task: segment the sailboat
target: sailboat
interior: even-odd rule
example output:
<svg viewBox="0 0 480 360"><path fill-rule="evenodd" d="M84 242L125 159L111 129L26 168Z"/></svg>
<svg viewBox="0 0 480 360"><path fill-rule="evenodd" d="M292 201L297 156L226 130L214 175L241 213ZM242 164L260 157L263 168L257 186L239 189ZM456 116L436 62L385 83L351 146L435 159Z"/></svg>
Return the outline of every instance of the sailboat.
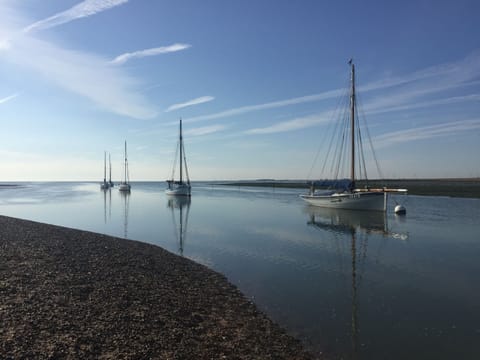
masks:
<svg viewBox="0 0 480 360"><path fill-rule="evenodd" d="M109 188L109 184L106 180L106 152L104 152L104 178L102 184L101 182L100 188L103 190L107 190Z"/></svg>
<svg viewBox="0 0 480 360"><path fill-rule="evenodd" d="M112 180L112 172L111 159L111 155L109 152L109 183L108 181L109 187L114 187L114 184Z"/></svg>
<svg viewBox="0 0 480 360"><path fill-rule="evenodd" d="M165 191L167 195L180 196L191 196L191 188L187 165L186 160L184 147L183 143L182 128L182 120L180 119L179 135L179 139L175 156L171 179L167 181L167 188ZM179 151L179 180L177 181L174 180L176 164L178 149ZM183 179L183 172L185 166L186 182Z"/></svg>
<svg viewBox="0 0 480 360"><path fill-rule="evenodd" d="M312 182L309 193L300 195L302 199L314 206L342 209L363 210L386 211L387 199L387 194L393 192L406 193L407 189L369 188L368 186L364 188L356 188L356 175L355 170L356 159L361 163L365 160L362 153L356 158L357 143L356 134L360 134L360 128L356 121L357 110L355 88L355 66L352 59L348 62L351 68L350 102L350 112L349 126L343 126L344 131L341 135L343 139L350 137L350 179L329 181L329 185L341 183L344 185L341 188L327 191L321 191L315 190L315 183ZM338 168L340 165L341 157L338 155ZM366 168L364 172L366 175Z"/></svg>
<svg viewBox="0 0 480 360"><path fill-rule="evenodd" d="M130 192L131 188L129 181L128 165L127 156L127 144L125 140L124 160L124 180L120 183L119 187L119 191Z"/></svg>

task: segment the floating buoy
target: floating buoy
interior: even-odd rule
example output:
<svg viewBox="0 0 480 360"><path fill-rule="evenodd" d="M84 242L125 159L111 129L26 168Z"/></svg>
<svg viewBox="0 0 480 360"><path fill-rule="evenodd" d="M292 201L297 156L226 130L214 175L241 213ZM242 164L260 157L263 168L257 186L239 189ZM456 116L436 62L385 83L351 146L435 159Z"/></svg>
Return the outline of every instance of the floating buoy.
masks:
<svg viewBox="0 0 480 360"><path fill-rule="evenodd" d="M406 208L402 205L396 205L394 209L395 214L401 215L405 215L406 213Z"/></svg>

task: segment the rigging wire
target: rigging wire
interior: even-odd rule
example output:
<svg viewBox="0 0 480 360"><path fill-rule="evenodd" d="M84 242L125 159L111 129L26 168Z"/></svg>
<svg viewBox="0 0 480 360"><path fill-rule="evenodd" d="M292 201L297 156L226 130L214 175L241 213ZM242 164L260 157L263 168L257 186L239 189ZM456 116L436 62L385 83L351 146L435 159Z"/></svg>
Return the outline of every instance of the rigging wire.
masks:
<svg viewBox="0 0 480 360"><path fill-rule="evenodd" d="M334 130L329 143L327 155L324 160L321 173L325 175L325 168L329 162L330 164L330 174L334 174L333 179L338 179L338 175L343 151L345 132L346 131L345 127L348 126L347 119L348 119L348 115L347 105L349 97L348 94L348 87L345 87L344 90L343 95L340 100L339 105L341 106L342 112L338 111L338 119L341 119L341 121L336 121ZM330 157L330 151L334 148L334 150L331 160ZM336 139L338 142L333 146Z"/></svg>
<svg viewBox="0 0 480 360"><path fill-rule="evenodd" d="M329 156L335 136L330 136L330 139L328 141L328 136L332 134L336 134L336 130L339 126L338 122L333 121L341 116L338 115L341 110L342 110L345 99L345 94L348 90L346 85L343 89L341 96L338 97L335 108L331 113L329 117L328 126L322 137L319 142L319 146L307 176L307 180L311 180L313 171L317 163L320 154L326 143L328 142L327 152L320 172L321 176L325 176L324 175L325 168L328 161Z"/></svg>
<svg viewBox="0 0 480 360"><path fill-rule="evenodd" d="M368 125L366 119L365 113L363 112L362 101L360 97L359 99L358 99L360 103L361 121L362 120L364 125L363 125L365 129L369 143L372 154L376 167L380 179L384 179L383 173L380 167L373 144Z"/></svg>
<svg viewBox="0 0 480 360"><path fill-rule="evenodd" d="M186 158L184 145L182 140L182 144L181 144L183 152L184 164L187 180L188 183L190 183L190 179L189 177L187 163Z"/></svg>

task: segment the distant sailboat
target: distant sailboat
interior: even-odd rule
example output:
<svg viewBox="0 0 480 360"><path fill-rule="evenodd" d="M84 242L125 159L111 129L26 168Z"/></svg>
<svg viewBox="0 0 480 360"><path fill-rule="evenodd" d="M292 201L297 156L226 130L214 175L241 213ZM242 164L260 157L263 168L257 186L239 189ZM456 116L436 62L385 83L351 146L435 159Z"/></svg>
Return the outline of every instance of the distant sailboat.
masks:
<svg viewBox="0 0 480 360"><path fill-rule="evenodd" d="M351 59L348 63L351 68L350 105L350 118L345 118L346 122L343 126L338 128L343 130L339 135L340 138L339 155L335 154L337 163L337 175L343 159L342 154L346 155L347 152L346 147L348 143L346 139L350 139L350 179L328 181L328 185L332 186L337 186L337 189L330 191L316 191L313 181L309 194L300 195L304 200L312 205L329 208L359 210L369 210L386 211L387 195L390 192L397 192L406 193L407 189L389 189L385 188L373 189L367 187L359 189L355 187L356 183L356 158L364 167L365 158L362 153L356 155L357 146L361 151L361 146L357 145L356 133L360 134L360 130L358 125L355 120L357 112L356 105L355 82L355 67ZM365 174L367 169L363 169ZM339 190L339 184L342 184ZM341 121L345 121L342 117Z"/></svg>
<svg viewBox="0 0 480 360"><path fill-rule="evenodd" d="M172 172L172 176L170 180L167 180L168 187L165 191L167 195L180 196L191 196L191 188L187 165L186 160L184 147L183 143L182 128L182 120L180 119L179 141L177 146L177 150L175 155L174 164ZM179 180L177 181L174 180L175 171L176 163L176 155L178 152L179 149ZM183 167L185 167L186 179L187 177L186 183L183 179Z"/></svg>
<svg viewBox="0 0 480 360"><path fill-rule="evenodd" d="M111 159L111 155L109 152L109 183L108 181L109 187L114 187L114 183L112 181L112 172Z"/></svg>
<svg viewBox="0 0 480 360"><path fill-rule="evenodd" d="M109 184L106 180L106 152L104 152L104 178L102 184L101 182L100 188L103 190L107 190L109 188Z"/></svg>
<svg viewBox="0 0 480 360"><path fill-rule="evenodd" d="M125 140L124 162L124 180L120 183L119 187L119 191L129 192L131 190L131 186L129 182L128 162L127 157L127 144Z"/></svg>

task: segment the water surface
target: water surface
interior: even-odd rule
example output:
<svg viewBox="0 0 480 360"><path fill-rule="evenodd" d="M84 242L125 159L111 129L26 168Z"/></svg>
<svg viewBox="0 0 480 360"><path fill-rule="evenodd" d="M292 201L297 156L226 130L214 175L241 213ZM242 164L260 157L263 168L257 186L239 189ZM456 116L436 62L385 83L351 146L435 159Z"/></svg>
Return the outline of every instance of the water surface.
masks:
<svg viewBox="0 0 480 360"><path fill-rule="evenodd" d="M408 358L431 359L480 359L480 289L477 284L480 271L480 200L442 197L390 197L387 214L325 210L308 206L297 196L304 190L221 186L204 183L194 183L191 201L168 198L164 193L164 183L133 183L131 195L124 195L115 188L104 192L95 183L23 183L18 187L0 187L0 214L103 233L148 242L194 260L224 274L265 312L314 351L330 353L345 359L403 359ZM396 201L401 201L408 208L406 217L397 217L392 211Z"/></svg>

